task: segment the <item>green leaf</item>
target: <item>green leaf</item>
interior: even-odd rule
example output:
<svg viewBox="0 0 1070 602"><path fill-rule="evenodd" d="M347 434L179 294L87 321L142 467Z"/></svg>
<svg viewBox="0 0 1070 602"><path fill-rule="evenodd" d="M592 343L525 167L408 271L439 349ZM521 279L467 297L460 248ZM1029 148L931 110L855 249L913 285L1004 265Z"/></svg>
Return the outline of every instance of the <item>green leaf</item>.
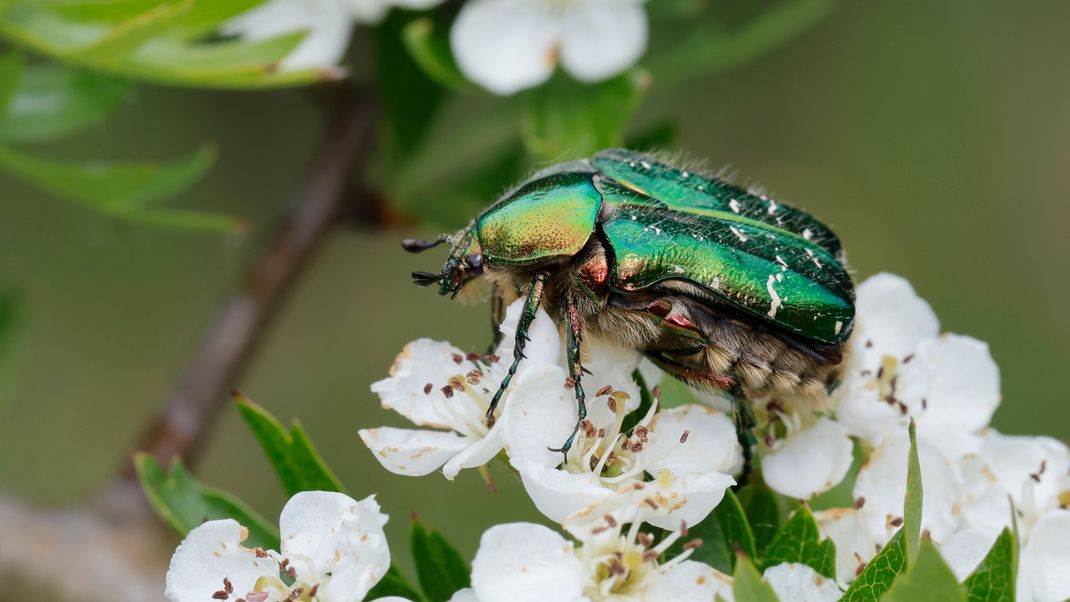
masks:
<svg viewBox="0 0 1070 602"><path fill-rule="evenodd" d="M653 403L653 395L639 369L633 371L632 377L639 389L640 393L640 402L637 409L625 416L622 422L621 432L630 433L638 423L649 411Z"/></svg>
<svg viewBox="0 0 1070 602"><path fill-rule="evenodd" d="M887 602L965 602L966 597L953 572L942 558L931 540L926 540L920 543L917 555L909 571L898 578L886 595L881 599Z"/></svg>
<svg viewBox="0 0 1070 602"><path fill-rule="evenodd" d="M457 91L474 91L479 89L468 81L458 68L449 45L448 34L448 27L429 17L425 17L411 21L402 31L402 42L415 63L433 80L445 88Z"/></svg>
<svg viewBox="0 0 1070 602"><path fill-rule="evenodd" d="M20 85L11 98L7 113L0 116L0 141L44 141L59 138L100 122L125 102L131 88L129 82L101 74L49 64L39 64L26 69Z"/></svg>
<svg viewBox="0 0 1070 602"><path fill-rule="evenodd" d="M142 13L124 21L90 44L79 48L78 53L80 60L100 66L110 66L121 65L123 60L127 58L150 40L159 36L176 23L179 18L193 7L194 0L182 0L174 3L163 2Z"/></svg>
<svg viewBox="0 0 1070 602"><path fill-rule="evenodd" d="M470 583L469 568L460 555L437 531L425 529L418 520L413 520L410 543L414 561L420 584L427 599L431 602L447 602L457 590L468 587Z"/></svg>
<svg viewBox="0 0 1070 602"><path fill-rule="evenodd" d="M392 565L383 577L369 592L365 599L372 600L394 596L414 601L418 601L422 600L421 595L410 585L408 581L400 572L397 567Z"/></svg>
<svg viewBox="0 0 1070 602"><path fill-rule="evenodd" d="M904 503L904 528L907 545L908 563L914 559L920 543L921 526L923 505L923 490L922 477L916 439L916 426L912 418L909 427L910 448L908 464L907 485Z"/></svg>
<svg viewBox="0 0 1070 602"><path fill-rule="evenodd" d="M422 141L436 113L444 91L415 62L403 44L402 32L408 30L412 18L410 14L395 9L374 31L378 88L383 98L388 121L391 140L399 156L404 157Z"/></svg>
<svg viewBox="0 0 1070 602"><path fill-rule="evenodd" d="M734 494L729 490L722 501L708 517L697 525L689 527L690 535L702 540L702 544L693 551L692 559L706 563L725 573L731 573L736 565L737 551L753 559L757 558L754 538L742 507Z"/></svg>
<svg viewBox="0 0 1070 602"><path fill-rule="evenodd" d="M694 395L690 388L685 384L677 379L663 379L659 385L661 394L661 403L659 404L661 409L668 409L696 402Z"/></svg>
<svg viewBox="0 0 1070 602"><path fill-rule="evenodd" d="M22 81L25 68L25 62L21 53L17 51L9 51L0 56L0 115L6 115L10 103Z"/></svg>
<svg viewBox="0 0 1070 602"><path fill-rule="evenodd" d="M899 573L903 572L907 565L907 555L904 531L902 527L866 566L850 586L839 602L878 602L883 594L889 589Z"/></svg>
<svg viewBox="0 0 1070 602"><path fill-rule="evenodd" d="M778 497L765 483L759 475L755 475L751 482L736 493L744 510L753 532L757 551L759 555L763 555L766 548L776 535L780 524L780 506Z"/></svg>
<svg viewBox="0 0 1070 602"><path fill-rule="evenodd" d="M770 585L764 581L750 560L742 557L737 563L733 576L733 582L732 586L734 599L740 602L778 602L778 598Z"/></svg>
<svg viewBox="0 0 1070 602"><path fill-rule="evenodd" d="M602 149L622 145L624 138L624 132L633 113L638 107L651 81L648 73L640 69L633 69L617 77L594 85L583 85L559 74L548 83L530 92L528 107L522 122L522 136L530 152L540 159L558 161L589 156Z"/></svg>
<svg viewBox="0 0 1070 602"><path fill-rule="evenodd" d="M762 563L763 569L785 562L806 564L822 575L835 580L835 543L829 538L821 541L817 523L806 505L800 507L773 540L763 554Z"/></svg>
<svg viewBox="0 0 1070 602"><path fill-rule="evenodd" d="M1017 539L1011 529L1005 528L1001 533L977 568L969 575L963 584L966 590L966 596L969 602L1012 602L1015 598L1015 588L1018 558L1018 546Z"/></svg>
<svg viewBox="0 0 1070 602"><path fill-rule="evenodd" d="M286 493L291 496L300 491L316 490L345 492L344 488L313 447L299 422L295 420L289 431L268 412L239 393L234 393L239 412L270 461Z"/></svg>
<svg viewBox="0 0 1070 602"><path fill-rule="evenodd" d="M140 452L134 455L134 464L142 486L151 504L159 516L180 534L184 535L207 520L232 518L248 529L249 536L243 545L250 547L260 547L277 550L279 546L279 533L273 526L242 502L228 493L205 486L193 478L178 457L172 461L170 472L166 474L150 454Z"/></svg>

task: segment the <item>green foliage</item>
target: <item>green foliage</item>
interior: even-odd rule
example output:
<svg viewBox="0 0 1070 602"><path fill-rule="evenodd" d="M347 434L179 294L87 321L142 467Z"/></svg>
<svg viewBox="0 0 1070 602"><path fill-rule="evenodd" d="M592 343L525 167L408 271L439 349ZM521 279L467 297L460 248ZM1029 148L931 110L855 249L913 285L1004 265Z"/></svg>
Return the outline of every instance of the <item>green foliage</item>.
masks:
<svg viewBox="0 0 1070 602"><path fill-rule="evenodd" d="M344 488L313 447L300 423L295 420L289 431L268 412L239 393L235 393L238 410L271 463L285 492L290 496L301 491L316 490L346 492Z"/></svg>
<svg viewBox="0 0 1070 602"><path fill-rule="evenodd" d="M907 567L907 555L904 529L900 529L868 564L852 583L840 602L877 602L881 597L891 586L897 575Z"/></svg>
<svg viewBox="0 0 1070 602"><path fill-rule="evenodd" d="M757 557L754 537L743 508L733 492L729 490L722 501L708 517L697 525L690 527L690 536L700 538L703 543L695 549L691 559L704 562L722 572L731 574L736 565L737 551L752 559Z"/></svg>
<svg viewBox="0 0 1070 602"><path fill-rule="evenodd" d="M651 82L650 74L640 69L634 69L607 81L592 85L582 85L562 75L552 78L550 82L532 91L529 97L529 104L522 123L522 136L529 151L538 159L556 161L590 156L603 148L619 146L623 143L625 129L633 113L637 109Z"/></svg>
<svg viewBox="0 0 1070 602"><path fill-rule="evenodd" d="M446 89L470 92L478 89L466 79L459 69L452 54L449 44L447 27L429 17L425 17L411 21L402 31L402 41L412 58L430 78Z"/></svg>
<svg viewBox="0 0 1070 602"><path fill-rule="evenodd" d="M386 597L395 596L418 602L423 599L418 592L414 589L396 567L392 565L380 581L371 589L366 597L367 600L376 600Z"/></svg>
<svg viewBox="0 0 1070 602"><path fill-rule="evenodd" d="M1004 529L979 565L965 580L964 585L968 602L1013 602L1015 595L1015 587L1017 572L1018 540L1012 529Z"/></svg>
<svg viewBox="0 0 1070 602"><path fill-rule="evenodd" d="M469 586L470 580L468 566L460 555L437 531L426 529L414 517L410 540L411 550L416 567L420 585L426 598L431 602L447 602L456 591Z"/></svg>
<svg viewBox="0 0 1070 602"><path fill-rule="evenodd" d="M908 462L907 485L904 503L904 528L907 545L908 561L912 561L917 553L920 543L921 526L923 506L923 496L922 477L916 439L916 426L912 418L909 427L910 448Z"/></svg>
<svg viewBox="0 0 1070 602"><path fill-rule="evenodd" d="M762 555L762 568L766 569L781 563L800 563L808 565L820 574L831 579L835 579L835 543L830 539L821 540L817 524L812 514L806 506L801 506L775 537Z"/></svg>
<svg viewBox="0 0 1070 602"><path fill-rule="evenodd" d="M153 457L146 453L137 453L134 458L134 464L142 486L151 504L159 516L180 534L184 535L207 520L232 518L248 529L249 537L243 544L248 547L258 546L278 550L280 536L274 527L242 502L228 493L205 486L193 478L178 457L172 461L170 473L165 473Z"/></svg>
<svg viewBox="0 0 1070 602"><path fill-rule="evenodd" d="M777 602L778 598L769 584L764 581L752 563L748 558L743 557L737 562L733 577L733 591L734 599L741 602Z"/></svg>
<svg viewBox="0 0 1070 602"><path fill-rule="evenodd" d="M170 85L227 88L256 88L301 85L338 77L338 73L313 70L283 71L277 65L305 37L303 33L284 35L261 41L245 41L211 36L224 21L257 5L263 0L172 0L163 2L74 0L43 2L35 0L13 0L0 17L0 35L15 44L55 59L127 78Z"/></svg>
<svg viewBox="0 0 1070 602"><path fill-rule="evenodd" d="M941 557L931 540L927 539L919 544L919 549L910 570L898 577L883 600L887 602L965 602L966 597L954 574Z"/></svg>
<svg viewBox="0 0 1070 602"><path fill-rule="evenodd" d="M422 141L443 97L443 89L415 62L404 44L402 32L408 31L412 17L410 13L394 10L374 32L379 88L383 100L391 140L396 154L402 158Z"/></svg>
<svg viewBox="0 0 1070 602"><path fill-rule="evenodd" d="M766 554L766 548L776 535L780 525L780 504L777 496L765 483L758 474L747 485L738 491L738 497L753 531L757 551L760 556Z"/></svg>

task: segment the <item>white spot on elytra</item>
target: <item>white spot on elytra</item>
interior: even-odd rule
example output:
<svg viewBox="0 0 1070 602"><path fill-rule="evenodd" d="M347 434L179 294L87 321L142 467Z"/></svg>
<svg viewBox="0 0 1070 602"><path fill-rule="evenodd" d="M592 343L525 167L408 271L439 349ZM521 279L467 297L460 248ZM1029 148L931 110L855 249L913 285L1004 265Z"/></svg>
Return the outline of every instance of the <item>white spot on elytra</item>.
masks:
<svg viewBox="0 0 1070 602"><path fill-rule="evenodd" d="M804 249L810 259L814 263L816 267L820 268L823 266L820 262L816 257L812 250L808 249Z"/></svg>
<svg viewBox="0 0 1070 602"><path fill-rule="evenodd" d="M714 289L719 289L720 287L720 282L719 278L715 278L710 282L710 286Z"/></svg>
<svg viewBox="0 0 1070 602"><path fill-rule="evenodd" d="M775 318L778 310L781 305L781 299L773 285L776 280L774 275L770 274L766 284L767 290L772 299L770 309L767 315L772 318Z"/></svg>
<svg viewBox="0 0 1070 602"><path fill-rule="evenodd" d="M767 210L767 214L771 215L775 213L777 209L777 205L775 201L771 200L769 200L769 204Z"/></svg>
<svg viewBox="0 0 1070 602"><path fill-rule="evenodd" d="M684 273L684 268L680 266L674 266L674 273Z"/></svg>
<svg viewBox="0 0 1070 602"><path fill-rule="evenodd" d="M782 273L778 273L777 275L776 273L776 278L777 282L781 282L783 279L783 275ZM784 298L785 300L787 299L785 298Z"/></svg>
<svg viewBox="0 0 1070 602"><path fill-rule="evenodd" d="M834 334L838 335L841 331L843 325L841 321L836 321L834 329Z"/></svg>
<svg viewBox="0 0 1070 602"><path fill-rule="evenodd" d="M805 228L802 234L803 237L807 240L811 240L813 235L812 231L808 228Z"/></svg>
<svg viewBox="0 0 1070 602"><path fill-rule="evenodd" d="M736 213L740 213L741 208L739 202L734 198L729 201L729 206L732 211Z"/></svg>
<svg viewBox="0 0 1070 602"><path fill-rule="evenodd" d="M784 260L778 255L776 256L775 257L775 261L780 265L782 270L787 270L788 266Z"/></svg>
<svg viewBox="0 0 1070 602"><path fill-rule="evenodd" d="M739 238L741 242L746 242L750 239L742 233L739 229L734 226L730 226L730 230Z"/></svg>
<svg viewBox="0 0 1070 602"><path fill-rule="evenodd" d="M681 174L682 178L686 179L687 178L690 176L689 172L685 170Z"/></svg>
<svg viewBox="0 0 1070 602"><path fill-rule="evenodd" d="M645 161L640 161L640 166L645 170L649 170L651 167L650 163L649 163Z"/></svg>

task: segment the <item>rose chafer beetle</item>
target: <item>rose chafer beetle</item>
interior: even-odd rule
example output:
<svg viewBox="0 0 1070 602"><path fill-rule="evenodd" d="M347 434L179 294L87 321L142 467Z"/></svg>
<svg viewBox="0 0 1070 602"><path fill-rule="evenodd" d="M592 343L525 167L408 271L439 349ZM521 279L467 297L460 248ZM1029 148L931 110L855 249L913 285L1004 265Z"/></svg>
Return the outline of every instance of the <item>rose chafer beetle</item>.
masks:
<svg viewBox="0 0 1070 602"><path fill-rule="evenodd" d="M488 424L493 422L495 408L521 361L528 328L541 305L564 327L569 369L578 406L578 426L586 415L580 348L584 333L589 331L639 351L668 373L692 386L720 392L732 399L737 431L749 461L754 413L747 399L768 394L823 400L835 384L854 319L854 291L838 238L824 225L802 211L708 175L698 174L630 150L605 150L590 159L560 164L541 171L505 194L459 232L428 241L405 240L403 246L414 253L448 242L452 247L441 273L414 272L414 282L424 287L438 283L441 295L454 295L477 277L493 281L496 309L521 296L526 300L516 333L514 359L487 412ZM576 432L558 450L567 453Z"/></svg>

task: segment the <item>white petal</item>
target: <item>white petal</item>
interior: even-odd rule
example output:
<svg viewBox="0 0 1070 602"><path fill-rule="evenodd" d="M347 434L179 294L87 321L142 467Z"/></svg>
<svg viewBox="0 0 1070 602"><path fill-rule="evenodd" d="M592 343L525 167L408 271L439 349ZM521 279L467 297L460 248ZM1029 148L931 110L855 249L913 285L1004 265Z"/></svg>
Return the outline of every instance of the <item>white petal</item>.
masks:
<svg viewBox="0 0 1070 602"><path fill-rule="evenodd" d="M853 351L864 368L876 371L882 355L890 355L900 359L911 353L923 341L939 334L939 322L931 307L917 295L908 281L896 275L881 273L867 279L856 290L857 331L853 337L855 343Z"/></svg>
<svg viewBox="0 0 1070 602"><path fill-rule="evenodd" d="M813 427L794 434L783 442L777 449L762 458L762 472L767 484L773 489L785 495L804 500L830 489L842 481L852 463L852 453L853 445L846 427L823 416Z"/></svg>
<svg viewBox="0 0 1070 602"><path fill-rule="evenodd" d="M448 602L481 602L474 589L472 588L465 588L455 592Z"/></svg>
<svg viewBox="0 0 1070 602"><path fill-rule="evenodd" d="M506 95L537 85L547 79L554 70L556 59L555 47L559 41L560 32L558 20L535 3L525 0L470 0L463 5L451 29L450 41L459 69L470 79L493 93Z"/></svg>
<svg viewBox="0 0 1070 602"><path fill-rule="evenodd" d="M871 377L855 377L846 382L833 394L837 404L836 413L836 420L847 427L852 435L866 440L876 446L887 437L902 432L909 422L909 416L901 411L897 405L888 403L880 398L876 380Z"/></svg>
<svg viewBox="0 0 1070 602"><path fill-rule="evenodd" d="M682 522L688 525L695 525L706 519L723 498L726 490L736 483L734 478L727 474L716 472L701 474L674 474L666 470L646 485L661 495L666 500L661 504L675 509L663 516L652 516L643 520L653 525L671 531L679 528Z"/></svg>
<svg viewBox="0 0 1070 602"><path fill-rule="evenodd" d="M964 580L975 569L991 547L996 539L978 530L966 528L955 532L945 542L940 545L940 554L950 567L960 582Z"/></svg>
<svg viewBox="0 0 1070 602"><path fill-rule="evenodd" d="M962 517L967 528L975 532L983 534L992 542L1004 528L1010 526L1014 511L1008 490L1004 488L995 474L985 461L978 456L970 454L959 461L958 468L963 477L963 486L961 498ZM1029 526L1020 522L1019 529L1024 529Z"/></svg>
<svg viewBox="0 0 1070 602"><path fill-rule="evenodd" d="M689 602L709 602L719 595L727 602L733 602L731 577L722 573L703 563L687 560L669 568L659 575L643 592L642 600L652 602L670 601Z"/></svg>
<svg viewBox="0 0 1070 602"><path fill-rule="evenodd" d="M1025 582L1034 599L1038 602L1058 602L1070 598L1070 547L1070 511L1059 509L1045 514L1036 525L1021 554L1019 580Z"/></svg>
<svg viewBox="0 0 1070 602"><path fill-rule="evenodd" d="M1069 487L1065 479L1070 470L1070 449L1060 441L1047 437L1007 436L990 429L984 436L981 456L1001 485L1012 498L1018 507L1024 507L1027 501L1037 510L1041 511L1054 507L1062 490Z"/></svg>
<svg viewBox="0 0 1070 602"><path fill-rule="evenodd" d="M560 465L562 458L561 453L548 451L550 447L560 446L572 432L576 423L576 404L573 390L564 388L566 373L561 367L554 365L542 365L518 376L503 415L502 426L506 451L512 460L528 460L550 468Z"/></svg>
<svg viewBox="0 0 1070 602"><path fill-rule="evenodd" d="M644 384L651 390L660 383L664 375L664 371L648 359L644 356L639 360L638 369L644 381Z"/></svg>
<svg viewBox="0 0 1070 602"><path fill-rule="evenodd" d="M340 4L334 0L269 0L269 1L231 19L220 28L224 33L239 35L246 39L256 41L302 31L309 33L279 66L284 70L327 68L337 64L344 54L350 38L352 26L349 16Z"/></svg>
<svg viewBox="0 0 1070 602"><path fill-rule="evenodd" d="M944 431L951 429L975 432L987 426L1000 400L1000 384L999 371L985 343L969 337L953 335L944 335L921 343L912 359L900 367L897 380L896 397L908 405L919 424Z"/></svg>
<svg viewBox="0 0 1070 602"><path fill-rule="evenodd" d="M544 602L548 600L563 602L578 602L587 600L582 593L588 576L584 565L576 556L572 544L557 533L543 526L527 523L511 523L491 527L482 536L479 549L473 561L471 581L480 602Z"/></svg>
<svg viewBox="0 0 1070 602"><path fill-rule="evenodd" d="M641 453L648 472L655 476L663 469L678 473L689 472L694 473L727 472L741 460L742 452L737 440L732 420L725 414L713 408L697 404L689 404L659 412L652 421L650 439Z"/></svg>
<svg viewBox="0 0 1070 602"><path fill-rule="evenodd" d="M476 367L464 359L465 355L461 350L447 343L422 338L408 344L397 357L390 370L390 377L371 384L371 391L380 396L383 408L394 410L417 425L445 429L464 430L454 412L450 412L447 405L464 403L466 399L457 397L447 398L441 390L452 377L465 374ZM425 388L429 383L432 387L425 394Z"/></svg>
<svg viewBox="0 0 1070 602"><path fill-rule="evenodd" d="M461 469L480 467L488 463L502 450L504 445L502 437L503 427L502 421L501 420L484 436L478 438L474 437L469 439L470 444L447 462L443 467L443 474L449 480L453 480Z"/></svg>
<svg viewBox="0 0 1070 602"><path fill-rule="evenodd" d="M597 428L610 428L615 422L616 416L609 406L611 396L619 410L627 414L637 409L641 401L641 392L632 377L632 370L625 368L600 369L584 377L582 382L587 398L586 404L588 412L587 419ZM612 395L597 396L596 393L605 387L609 387L614 391Z"/></svg>
<svg viewBox="0 0 1070 602"><path fill-rule="evenodd" d="M522 370L526 365L553 364L558 362L561 352L561 338L557 327L547 313L540 308L530 326L527 335L529 340L524 347L525 358L520 364ZM515 335L524 304L524 300L520 299L507 306L505 315L499 329L502 334L502 340L495 353L500 356L506 369L512 360L515 346Z"/></svg>
<svg viewBox="0 0 1070 602"><path fill-rule="evenodd" d="M579 80L592 82L606 79L621 72L635 64L645 49L647 41L647 19L644 7L640 2L624 0L588 0L584 2L575 2L563 18L561 57L563 66Z"/></svg>
<svg viewBox="0 0 1070 602"><path fill-rule="evenodd" d="M331 573L330 581L320 588L320 595L325 599L344 602L359 602L382 577L390 566L390 556L383 528L387 520L373 496L358 502L341 493L317 491L295 493L280 513L281 554L292 560L300 575L313 583L324 574ZM309 559L321 575L301 575L302 565L301 558Z"/></svg>
<svg viewBox="0 0 1070 602"><path fill-rule="evenodd" d="M840 599L842 593L834 581L819 574L808 565L797 563L782 563L764 570L763 577L769 584L781 601L804 602L833 602Z"/></svg>
<svg viewBox="0 0 1070 602"><path fill-rule="evenodd" d="M402 4L394 0L333 0L340 4L347 12L350 18L357 22L364 23L376 23L380 21L386 13L391 4Z"/></svg>
<svg viewBox="0 0 1070 602"><path fill-rule="evenodd" d="M433 472L470 445L472 441L453 432L448 432L381 427L373 429L363 429L358 432L362 440L374 454L377 460L388 470L396 474L411 476L422 476Z"/></svg>
<svg viewBox="0 0 1070 602"><path fill-rule="evenodd" d="M815 513L821 535L832 539L836 547L836 574L839 581L844 585L854 580L856 573L862 565L872 559L885 540L879 540L869 531L866 521L861 512L852 508L836 508Z"/></svg>
<svg viewBox="0 0 1070 602"><path fill-rule="evenodd" d="M528 459L510 460L520 474L524 487L538 510L551 520L561 522L568 516L595 504L611 495L612 491L602 485L598 477L590 473L576 474L539 464Z"/></svg>
<svg viewBox="0 0 1070 602"><path fill-rule="evenodd" d="M909 443L905 435L890 439L874 452L869 461L860 471L855 484L854 495L865 499L862 510L870 532L886 542L899 527L893 524L903 517L903 508L906 486ZM918 449L924 486L922 528L930 530L933 540L940 544L959 527L960 497L963 486L962 477L941 452L924 440L918 439Z"/></svg>
<svg viewBox="0 0 1070 602"><path fill-rule="evenodd" d="M233 519L207 521L190 531L174 553L165 580L165 596L172 602L200 602L211 599L214 593L224 589L224 577L231 583L237 596L252 591L259 577L278 576L278 564L270 557L260 558L251 550L240 545L247 535L247 531Z"/></svg>

